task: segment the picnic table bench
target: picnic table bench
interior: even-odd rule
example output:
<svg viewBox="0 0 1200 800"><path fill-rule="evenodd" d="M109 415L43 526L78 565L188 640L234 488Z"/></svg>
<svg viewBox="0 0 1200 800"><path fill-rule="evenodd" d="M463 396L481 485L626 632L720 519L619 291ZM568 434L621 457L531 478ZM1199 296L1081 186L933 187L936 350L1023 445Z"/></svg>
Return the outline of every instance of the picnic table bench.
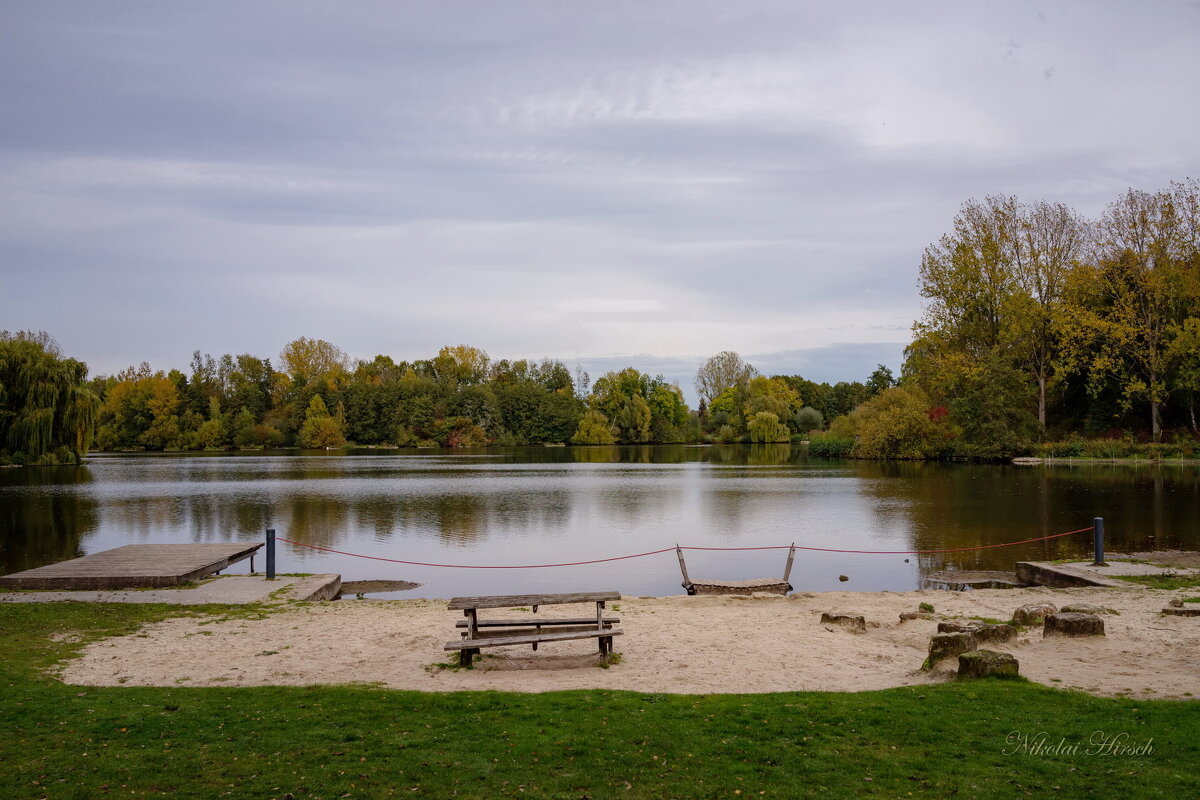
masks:
<svg viewBox="0 0 1200 800"><path fill-rule="evenodd" d="M613 626L620 621L619 617L604 615L605 602L620 600L619 591L602 592L468 597L454 597L448 603L449 610L462 610L465 618L456 623L456 628L463 629L460 640L446 643L444 651L459 651L460 666L469 666L482 647L529 644L536 650L539 643L589 638L597 638L600 654L603 658L612 652L612 637L623 633ZM591 617L499 619L480 620L477 611L484 609L530 607L535 614L540 606L574 603L595 603L596 613Z"/></svg>

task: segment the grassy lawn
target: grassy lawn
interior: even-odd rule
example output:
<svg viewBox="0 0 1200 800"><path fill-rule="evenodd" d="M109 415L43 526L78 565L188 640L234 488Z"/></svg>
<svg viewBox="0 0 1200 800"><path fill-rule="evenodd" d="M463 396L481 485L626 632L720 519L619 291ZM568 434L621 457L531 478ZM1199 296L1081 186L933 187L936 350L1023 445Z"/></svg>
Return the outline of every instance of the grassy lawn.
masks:
<svg viewBox="0 0 1200 800"><path fill-rule="evenodd" d="M0 605L0 725L0 798L93 798L176 794L182 797L320 798L393 796L606 798L809 797L1017 798L1030 796L1176 798L1200 795L1200 710L1194 702L1107 700L1016 681L994 681L850 694L799 693L695 696L583 691L530 695L495 693L422 694L352 686L311 688L96 688L64 686L40 672L82 646L61 640L64 634L85 638L129 632L144 622L197 611L175 607L84 604ZM1125 736L1128 747L1152 741L1153 752L1141 756L1085 753L1096 731ZM1046 733L1043 748L1079 744L1078 753L1033 752L1038 733ZM1015 731L1031 737L1024 752L1008 737ZM251 615L263 612L209 608L198 611Z"/></svg>

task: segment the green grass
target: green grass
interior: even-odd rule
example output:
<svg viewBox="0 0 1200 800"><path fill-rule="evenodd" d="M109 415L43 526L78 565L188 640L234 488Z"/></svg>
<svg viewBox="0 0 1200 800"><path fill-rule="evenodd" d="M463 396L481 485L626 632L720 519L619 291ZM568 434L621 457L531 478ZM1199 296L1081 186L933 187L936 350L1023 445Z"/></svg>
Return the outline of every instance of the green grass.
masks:
<svg viewBox="0 0 1200 800"><path fill-rule="evenodd" d="M1200 575L1183 575L1171 572L1165 572L1160 574L1150 575L1112 575L1111 577L1124 581L1134 583L1155 589L1166 590L1186 589L1200 587Z"/></svg>
<svg viewBox="0 0 1200 800"><path fill-rule="evenodd" d="M1193 702L1110 700L1013 681L986 681L846 694L800 693L695 696L585 690L527 695L489 692L430 694L348 686L313 688L66 687L41 672L82 647L80 641L54 641L66 634L82 640L134 631L139 624L195 611L165 606L74 604L14 604L0 607L0 730L0 798L182 797L325 798L337 797L768 798L829 797L1016 798L1029 796L1175 798L1200 795L1200 714ZM1014 754L1013 731L1033 737L1045 731L1048 744L1087 742L1095 731L1128 735L1130 745L1153 739L1153 754L1140 757ZM239 613L227 608L206 608L202 612Z"/></svg>

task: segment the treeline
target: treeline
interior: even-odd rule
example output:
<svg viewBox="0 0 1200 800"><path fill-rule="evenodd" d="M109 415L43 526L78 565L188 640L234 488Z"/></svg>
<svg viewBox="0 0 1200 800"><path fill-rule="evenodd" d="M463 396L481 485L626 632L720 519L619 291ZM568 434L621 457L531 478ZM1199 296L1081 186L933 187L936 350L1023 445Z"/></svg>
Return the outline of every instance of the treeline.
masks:
<svg viewBox="0 0 1200 800"><path fill-rule="evenodd" d="M483 349L464 345L442 348L435 358L407 362L380 355L369 361L352 362L341 349L323 340L301 338L286 345L275 369L270 359L249 355L213 357L194 352L189 373L154 371L146 364L91 381L90 389L101 401L96 419L96 446L103 450L183 450L286 447L323 448L347 445L471 447L494 445L653 443L712 441L789 441L805 431L822 427L823 412L800 404L800 390L807 391L828 414L843 413L872 394L866 384L815 384L797 376L763 378L734 354L720 354L708 364L731 355L739 365L729 384L697 412L689 408L679 387L631 368L606 374L592 383L587 373L554 360L492 360Z"/></svg>
<svg viewBox="0 0 1200 800"><path fill-rule="evenodd" d="M114 375L86 379L86 364L64 357L48 334L20 333L0 339L1 463L64 463L77 460L90 446L109 451L340 447L344 445L470 447L494 445L716 442L789 442L823 427L824 420L846 413L893 383L891 373L881 366L867 383L815 383L798 376L763 376L731 351L709 358L697 374L700 408L690 409L679 386L631 367L596 379L555 360L491 360L484 350L464 345L443 348L431 359L398 362L385 355L354 363L343 350L324 340L301 338L287 344L276 361L248 354L215 356L194 352L189 370L154 370L147 362Z"/></svg>
<svg viewBox="0 0 1200 800"><path fill-rule="evenodd" d="M181 450L296 446L310 448L338 447L346 444L457 447L566 441L575 433L584 410L569 370L561 362L491 361L483 350L467 346L445 347L432 359L398 363L386 355L355 363L339 348L324 340L300 338L284 346L276 368L270 359L246 354L218 358L194 352L189 373L154 371L146 364L91 382L102 401L95 444L103 450Z"/></svg>
<svg viewBox="0 0 1200 800"><path fill-rule="evenodd" d="M995 196L966 202L954 220L953 229L925 251L920 266L920 290L927 303L906 353L901 383L833 424L820 449L872 458L999 457L1030 452L1075 451L1082 437L1191 442L1197 433L1196 394L1200 387L1200 183L1189 179L1153 193L1130 189L1110 204L1099 218L1090 221L1062 203L1023 203L1014 197Z"/></svg>

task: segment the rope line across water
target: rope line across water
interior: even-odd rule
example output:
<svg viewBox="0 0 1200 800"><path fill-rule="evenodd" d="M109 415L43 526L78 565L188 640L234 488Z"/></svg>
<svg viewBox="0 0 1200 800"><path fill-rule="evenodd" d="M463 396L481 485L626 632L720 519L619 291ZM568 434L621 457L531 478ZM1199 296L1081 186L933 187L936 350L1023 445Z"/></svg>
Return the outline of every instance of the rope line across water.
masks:
<svg viewBox="0 0 1200 800"><path fill-rule="evenodd" d="M353 557L408 565L443 568L478 569L523 569L565 567L609 562L644 557L674 551L675 546L640 553L582 561L545 564L507 565L473 565L420 562L354 553L300 542L277 536L275 540L315 550ZM871 550L856 550L795 546L796 550L853 554L895 555L940 553L999 548L1059 538L1084 532L1093 529L1088 527L1079 530L1005 543L955 548L883 551ZM681 546L682 550L720 551L788 550L792 545L784 546L722 547Z"/></svg>

